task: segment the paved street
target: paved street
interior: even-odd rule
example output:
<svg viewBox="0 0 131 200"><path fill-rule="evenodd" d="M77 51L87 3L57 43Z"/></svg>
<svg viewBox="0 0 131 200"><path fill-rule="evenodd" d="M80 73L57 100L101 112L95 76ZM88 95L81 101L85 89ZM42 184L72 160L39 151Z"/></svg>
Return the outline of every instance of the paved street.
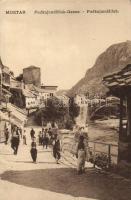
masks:
<svg viewBox="0 0 131 200"><path fill-rule="evenodd" d="M42 146L38 146L38 163L36 164L32 163L30 155L30 136L27 140L28 145L23 145L21 141L19 150L17 156L13 155L12 149L10 148L10 144L6 145L0 143L0 172L1 176L0 183L0 200L6 200L10 199L15 200L44 200L42 199L51 200L73 200L77 199L82 200L129 200L131 196L131 182L123 178L116 176L98 172L98 171L93 169L90 164L87 164L86 174L81 175L77 175L76 170L76 159L63 156L62 157L60 164L56 164L51 152L51 149L44 149L44 151Z"/></svg>

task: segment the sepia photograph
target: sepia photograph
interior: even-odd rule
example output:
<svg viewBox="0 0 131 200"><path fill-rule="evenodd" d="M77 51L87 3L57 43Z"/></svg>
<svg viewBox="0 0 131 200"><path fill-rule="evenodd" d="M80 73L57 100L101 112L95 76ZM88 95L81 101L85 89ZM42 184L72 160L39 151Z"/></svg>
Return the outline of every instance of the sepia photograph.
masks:
<svg viewBox="0 0 131 200"><path fill-rule="evenodd" d="M120 200L131 200L131 0L12 0L0 0L0 200Z"/></svg>

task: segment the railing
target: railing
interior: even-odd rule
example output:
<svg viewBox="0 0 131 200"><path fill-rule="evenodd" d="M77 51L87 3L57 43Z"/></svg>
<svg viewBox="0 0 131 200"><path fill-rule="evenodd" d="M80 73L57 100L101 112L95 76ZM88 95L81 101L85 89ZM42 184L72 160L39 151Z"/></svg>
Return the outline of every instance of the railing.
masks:
<svg viewBox="0 0 131 200"><path fill-rule="evenodd" d="M88 151L90 151L91 152L92 160L93 158L94 168L96 164L95 163L96 158L97 154L101 154L101 153L107 156L108 160L108 168L110 168L112 164L117 164L118 152L118 145L114 144L105 143L103 142L93 141L89 140L88 143ZM73 157L76 153L76 148L75 150L76 145L75 138L74 140L74 135L63 135L62 138L62 150L65 154L67 152L73 155Z"/></svg>
<svg viewBox="0 0 131 200"><path fill-rule="evenodd" d="M108 168L110 168L112 164L117 164L118 152L118 145L112 144L101 142L93 141L89 141L89 146L92 152L93 156L93 159L95 162L96 156L97 153L102 153L106 155L108 159ZM94 161L94 166L95 168L95 163Z"/></svg>

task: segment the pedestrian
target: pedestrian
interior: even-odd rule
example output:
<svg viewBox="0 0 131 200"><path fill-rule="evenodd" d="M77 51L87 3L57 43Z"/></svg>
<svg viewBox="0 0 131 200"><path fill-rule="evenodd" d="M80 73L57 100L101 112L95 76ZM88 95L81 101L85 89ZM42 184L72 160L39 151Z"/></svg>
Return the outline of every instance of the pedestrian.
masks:
<svg viewBox="0 0 131 200"><path fill-rule="evenodd" d="M37 138L33 137L35 138L32 138L31 146L31 150L30 151L33 162L34 163L36 163L37 155L37 150L36 143L35 139Z"/></svg>
<svg viewBox="0 0 131 200"><path fill-rule="evenodd" d="M57 135L53 142L53 155L56 160L56 163L59 164L59 159L61 158L60 149L60 141L58 137Z"/></svg>
<svg viewBox="0 0 131 200"><path fill-rule="evenodd" d="M52 134L52 129L50 128L49 127L48 132L48 133L51 138Z"/></svg>
<svg viewBox="0 0 131 200"><path fill-rule="evenodd" d="M77 168L78 174L81 174L85 172L85 167L86 153L86 146L84 142L84 136L82 135L80 135L78 144L77 149L76 157L78 158L77 163Z"/></svg>
<svg viewBox="0 0 131 200"><path fill-rule="evenodd" d="M26 145L27 145L27 141L26 138L27 140L26 135L26 130L24 130L23 137L23 144Z"/></svg>
<svg viewBox="0 0 131 200"><path fill-rule="evenodd" d="M16 126L13 132L13 134L11 140L11 147L14 151L14 155L17 155L19 145L20 141L20 137L19 132L17 127Z"/></svg>
<svg viewBox="0 0 131 200"><path fill-rule="evenodd" d="M55 124L54 120L51 124L51 127L54 128L55 128Z"/></svg>
<svg viewBox="0 0 131 200"><path fill-rule="evenodd" d="M48 129L45 129L45 131L43 137L43 149L46 145L46 150L48 148L49 138Z"/></svg>
<svg viewBox="0 0 131 200"><path fill-rule="evenodd" d="M39 145L42 145L43 137L42 131L40 131L38 136L39 140Z"/></svg>
<svg viewBox="0 0 131 200"><path fill-rule="evenodd" d="M22 127L18 128L20 134L21 140L22 138L22 133L23 135L22 130L22 128L20 128Z"/></svg>
<svg viewBox="0 0 131 200"><path fill-rule="evenodd" d="M35 134L35 132L33 128L32 128L30 132L31 139L34 138Z"/></svg>
<svg viewBox="0 0 131 200"><path fill-rule="evenodd" d="M52 129L50 128L48 129L49 139L49 144L52 145L52 136L53 132L52 134Z"/></svg>
<svg viewBox="0 0 131 200"><path fill-rule="evenodd" d="M7 145L9 137L9 132L8 128L6 128L4 134L5 132L5 144Z"/></svg>
<svg viewBox="0 0 131 200"><path fill-rule="evenodd" d="M52 135L50 137L50 145L52 146L53 145L53 141L54 141L56 137L53 132Z"/></svg>

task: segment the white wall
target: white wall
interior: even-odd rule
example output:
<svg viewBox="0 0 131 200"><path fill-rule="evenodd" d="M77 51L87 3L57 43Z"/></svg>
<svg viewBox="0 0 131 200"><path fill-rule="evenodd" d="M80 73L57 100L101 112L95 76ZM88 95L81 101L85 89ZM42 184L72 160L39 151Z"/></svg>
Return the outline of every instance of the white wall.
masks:
<svg viewBox="0 0 131 200"><path fill-rule="evenodd" d="M26 108L30 108L37 107L39 103L37 97L26 97Z"/></svg>

